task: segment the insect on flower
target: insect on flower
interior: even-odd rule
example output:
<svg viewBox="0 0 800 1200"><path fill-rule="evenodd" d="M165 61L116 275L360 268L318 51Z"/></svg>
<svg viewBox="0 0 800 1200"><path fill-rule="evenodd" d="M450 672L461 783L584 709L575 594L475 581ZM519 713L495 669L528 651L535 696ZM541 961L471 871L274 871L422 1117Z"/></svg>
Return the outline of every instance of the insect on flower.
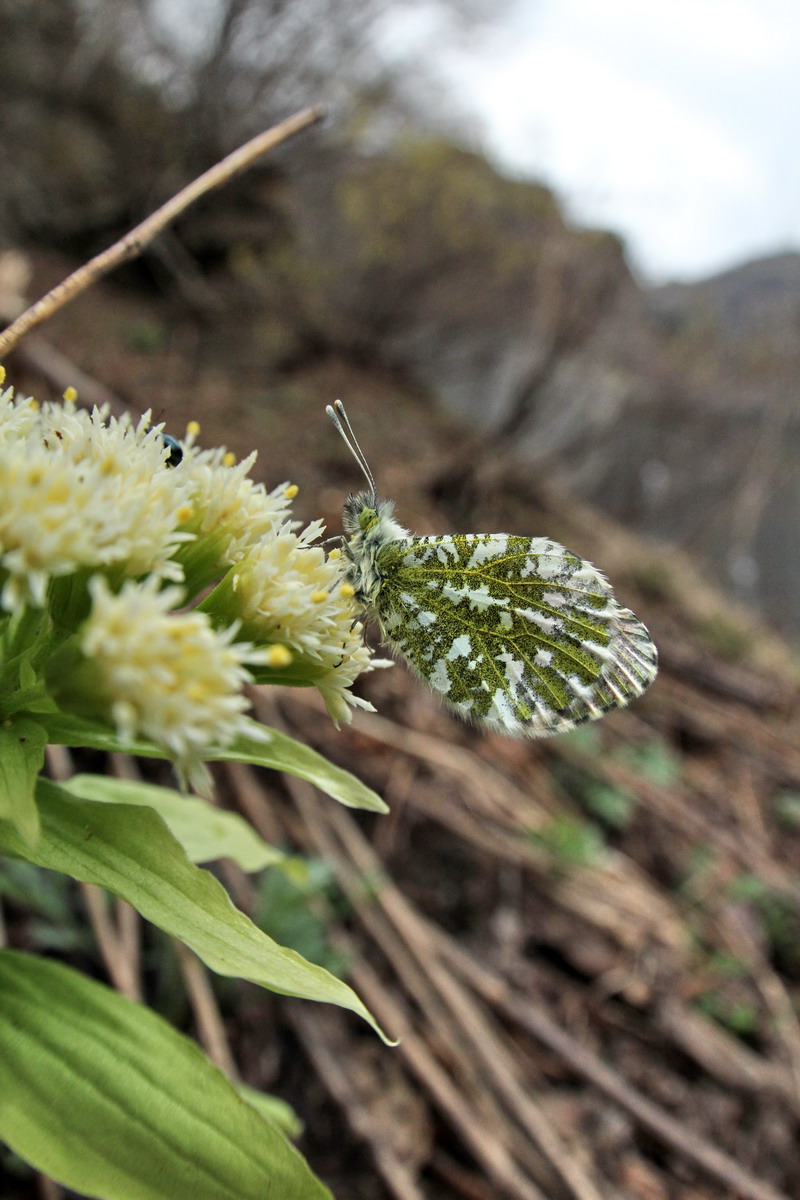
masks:
<svg viewBox="0 0 800 1200"><path fill-rule="evenodd" d="M184 451L180 442L173 436L164 432L163 430L159 430L159 436L165 450L168 451L165 458L165 465L173 468L179 465L183 461Z"/></svg>
<svg viewBox="0 0 800 1200"><path fill-rule="evenodd" d="M345 576L365 614L376 619L385 639L446 702L464 717L513 736L543 736L560 733L626 704L645 691L657 673L657 652L646 628L632 612L618 603L605 576L591 564L548 538L498 534L461 534L414 537L393 518L394 502L379 500L368 464L354 435L341 400L325 409L363 472L369 489L347 497L343 512Z"/></svg>
<svg viewBox="0 0 800 1200"><path fill-rule="evenodd" d="M172 467L176 467L182 462L184 453L183 448L178 440L171 435L161 432L161 438L166 448L169 452L165 460L167 466Z"/></svg>

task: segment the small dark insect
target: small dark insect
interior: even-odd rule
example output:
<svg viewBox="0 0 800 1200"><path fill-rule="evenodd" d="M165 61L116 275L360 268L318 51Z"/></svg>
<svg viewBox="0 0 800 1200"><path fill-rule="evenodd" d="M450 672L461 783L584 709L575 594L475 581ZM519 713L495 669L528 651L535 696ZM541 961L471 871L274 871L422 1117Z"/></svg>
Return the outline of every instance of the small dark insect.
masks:
<svg viewBox="0 0 800 1200"><path fill-rule="evenodd" d="M169 449L169 453L166 459L166 464L170 467L176 467L182 462L183 456L183 450L180 444L175 438L168 434L162 432L160 435L167 448Z"/></svg>

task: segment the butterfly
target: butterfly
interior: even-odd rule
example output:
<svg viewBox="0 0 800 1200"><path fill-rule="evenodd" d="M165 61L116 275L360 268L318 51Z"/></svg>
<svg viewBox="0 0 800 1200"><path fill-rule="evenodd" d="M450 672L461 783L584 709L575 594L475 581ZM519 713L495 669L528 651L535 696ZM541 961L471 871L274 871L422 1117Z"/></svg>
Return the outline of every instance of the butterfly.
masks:
<svg viewBox="0 0 800 1200"><path fill-rule="evenodd" d="M369 489L348 496L344 505L342 554L346 565L344 578L365 616L376 619L384 639L446 703L467 719L512 736L545 736L563 732L624 705L643 693L657 675L657 651L646 628L632 612L618 603L605 576L593 565L549 538L499 534L466 534L414 536L394 519L394 502L379 499L370 469L340 400L325 410L361 468Z"/></svg>

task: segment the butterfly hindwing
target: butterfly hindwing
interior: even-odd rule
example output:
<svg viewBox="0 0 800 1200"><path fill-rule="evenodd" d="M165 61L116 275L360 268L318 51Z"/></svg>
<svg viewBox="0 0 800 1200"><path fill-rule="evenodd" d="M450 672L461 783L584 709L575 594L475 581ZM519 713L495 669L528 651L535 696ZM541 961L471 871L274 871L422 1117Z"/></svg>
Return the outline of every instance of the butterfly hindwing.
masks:
<svg viewBox="0 0 800 1200"><path fill-rule="evenodd" d="M534 736L562 731L628 702L647 688L656 672L655 649L644 626L615 600L609 584L595 567L549 539L500 534L394 538L383 543L376 557L381 583L370 604L388 641L403 655L432 688L463 715L512 734Z"/></svg>
<svg viewBox="0 0 800 1200"><path fill-rule="evenodd" d="M414 537L394 519L394 503L379 499L370 469L339 400L326 411L365 475L368 490L347 496L343 511L345 583L357 605L378 620L385 638L437 693L465 717L515 736L536 736L562 732L631 701L648 687L657 674L657 652L643 623L617 602L606 578L591 564L548 538L490 534Z"/></svg>

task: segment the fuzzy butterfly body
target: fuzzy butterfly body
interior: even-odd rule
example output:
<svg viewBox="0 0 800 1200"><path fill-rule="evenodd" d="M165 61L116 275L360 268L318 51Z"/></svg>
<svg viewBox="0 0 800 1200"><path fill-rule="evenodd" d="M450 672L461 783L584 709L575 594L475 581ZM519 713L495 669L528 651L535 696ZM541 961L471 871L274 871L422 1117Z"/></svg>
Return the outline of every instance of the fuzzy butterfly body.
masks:
<svg viewBox="0 0 800 1200"><path fill-rule="evenodd" d="M562 732L631 701L649 686L657 671L657 652L644 625L615 599L608 581L594 566L547 538L499 534L475 534L414 537L393 518L393 503L377 499L372 479L341 405L327 410L364 470L371 490L347 498L344 514L346 578L364 612L376 619L386 640L438 694L464 717L515 736L541 736Z"/></svg>

